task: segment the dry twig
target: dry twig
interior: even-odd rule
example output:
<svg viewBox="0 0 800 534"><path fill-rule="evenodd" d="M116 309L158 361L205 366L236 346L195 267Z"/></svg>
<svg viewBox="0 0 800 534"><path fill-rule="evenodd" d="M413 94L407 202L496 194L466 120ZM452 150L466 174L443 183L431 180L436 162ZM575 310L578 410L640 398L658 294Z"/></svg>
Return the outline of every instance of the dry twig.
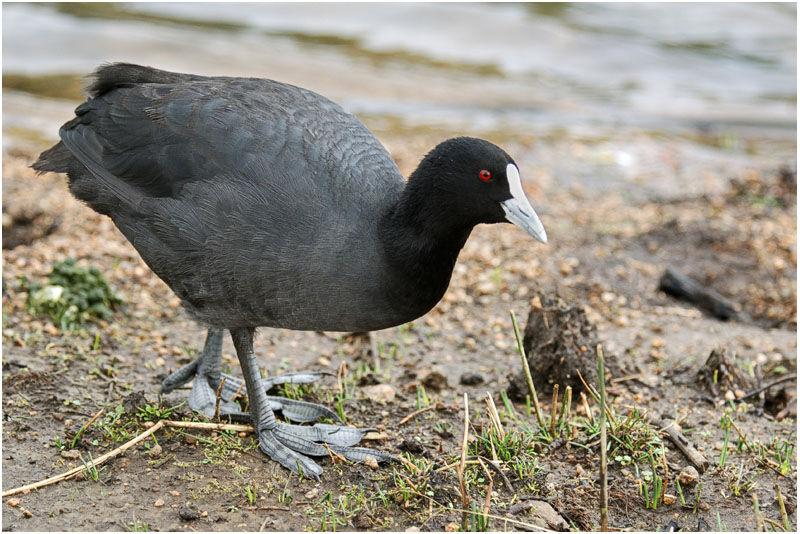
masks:
<svg viewBox="0 0 800 534"><path fill-rule="evenodd" d="M757 395L779 384L793 380L796 380L796 374L790 374L777 379L763 386L751 391L746 393L741 397L734 399L736 402L740 402Z"/></svg>
<svg viewBox="0 0 800 534"><path fill-rule="evenodd" d="M90 421L79 430L74 439L75 443L90 425L91 426L99 417L104 411L102 407L90 420Z"/></svg>
<svg viewBox="0 0 800 534"><path fill-rule="evenodd" d="M781 514L781 518L783 523L784 529L788 532L792 531L791 525L788 517L779 484L775 483L774 488L777 494L777 499L779 506Z"/></svg>
<svg viewBox="0 0 800 534"><path fill-rule="evenodd" d="M498 412L491 393L487 391L485 400L487 404L488 411L489 417L496 431L498 438L502 439L505 433L502 427Z"/></svg>
<svg viewBox="0 0 800 534"><path fill-rule="evenodd" d="M469 405L466 391L463 396L464 400L464 420L462 441L461 454L461 460L457 470L462 500L462 505L464 509L462 516L462 529L467 530L467 511L469 503L465 485L464 472L466 461L467 444L469 425Z"/></svg>
<svg viewBox="0 0 800 534"><path fill-rule="evenodd" d="M754 492L750 495L752 495L756 524L756 532L765 532L765 526L763 517L760 510L757 494Z"/></svg>
<svg viewBox="0 0 800 534"><path fill-rule="evenodd" d="M533 383L529 366L516 320L515 314L513 310L510 310L510 314L517 343L517 347L521 357L523 369L528 387L531 394L531 401L539 424L546 434L547 427L538 402L538 398L535 387Z"/></svg>
<svg viewBox="0 0 800 534"><path fill-rule="evenodd" d="M223 376L217 389L216 394L215 413L214 420L218 422L220 421L220 411L221 393L225 382L227 378L226 376Z"/></svg>
<svg viewBox="0 0 800 534"><path fill-rule="evenodd" d="M559 385L557 383L553 385L553 391L551 405L551 411L550 430L551 436L555 437L556 425L556 419L558 399Z"/></svg>
<svg viewBox="0 0 800 534"><path fill-rule="evenodd" d="M600 464L600 505L601 527L602 532L608 531L608 499L607 476L607 446L606 411L601 409L600 414L600 449L601 453ZM604 365L604 361L602 347L599 343L596 348L597 352L598 382L600 391L599 395L601 406L606 406Z"/></svg>
<svg viewBox="0 0 800 534"><path fill-rule="evenodd" d="M22 486L3 492L1 497L5 497L29 490L38 488L62 481L84 470L84 465L70 470L62 474L34 483ZM135 438L131 440L114 450L94 460L95 467L103 463L107 460L121 453L145 439L156 431L164 426L164 420L157 423L152 427Z"/></svg>
<svg viewBox="0 0 800 534"><path fill-rule="evenodd" d="M150 428L114 450L99 457L93 461L93 465L96 467L104 463L108 460L118 455L142 441L158 430L165 427L189 428L219 431L226 430L252 432L254 428L248 425L225 424L160 420ZM3 492L1 497L6 497L19 493L42 487L68 479L83 471L84 467L82 466L70 470L62 474L34 483L22 486Z"/></svg>
<svg viewBox="0 0 800 534"><path fill-rule="evenodd" d="M426 407L417 410L408 415L398 422L398 426L402 425L418 415L427 411L434 409L439 409L440 403L432 404Z"/></svg>

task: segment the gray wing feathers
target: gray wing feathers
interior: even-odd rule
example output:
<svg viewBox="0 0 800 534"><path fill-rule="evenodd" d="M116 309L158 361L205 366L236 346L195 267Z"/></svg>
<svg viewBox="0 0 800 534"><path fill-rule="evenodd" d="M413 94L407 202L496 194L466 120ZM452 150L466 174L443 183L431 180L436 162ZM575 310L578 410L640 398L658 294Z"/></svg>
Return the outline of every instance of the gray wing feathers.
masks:
<svg viewBox="0 0 800 534"><path fill-rule="evenodd" d="M242 324L271 324L271 315L301 313L300 307L325 306L308 286L341 287L342 293L364 284L345 268L352 243L363 235L373 235L378 214L398 196L405 182L386 151L362 123L335 104L307 90L267 80L231 78L170 78L169 74L136 71L116 85L102 77L92 89L94 96L76 110L76 117L61 129L62 143L86 170L70 176L72 191L102 213L108 213L153 270L191 307L198 317L212 324L222 308L242 318ZM319 265L319 261L334 262L334 266ZM314 281L298 288L299 281Z"/></svg>

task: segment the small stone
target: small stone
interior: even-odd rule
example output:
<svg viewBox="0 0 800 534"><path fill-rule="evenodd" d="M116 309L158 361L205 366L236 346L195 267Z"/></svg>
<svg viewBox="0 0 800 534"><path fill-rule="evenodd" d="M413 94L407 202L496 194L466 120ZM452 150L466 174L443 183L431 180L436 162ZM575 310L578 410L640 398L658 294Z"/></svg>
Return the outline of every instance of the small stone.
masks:
<svg viewBox="0 0 800 534"><path fill-rule="evenodd" d="M71 419L68 419L64 420L64 426L67 427L71 426L73 424L73 420Z"/></svg>
<svg viewBox="0 0 800 534"><path fill-rule="evenodd" d="M308 499L315 499L317 498L319 493L319 489L316 487L305 493L305 498Z"/></svg>
<svg viewBox="0 0 800 534"><path fill-rule="evenodd" d="M708 511L710 509L710 505L706 503L700 503L697 507L704 511Z"/></svg>
<svg viewBox="0 0 800 534"><path fill-rule="evenodd" d="M197 439L191 436L187 435L185 437L186 444L192 445L196 443L197 441Z"/></svg>
<svg viewBox="0 0 800 534"><path fill-rule="evenodd" d="M318 364L323 367L329 367L331 363L330 359L324 356L320 356L318 359Z"/></svg>
<svg viewBox="0 0 800 534"><path fill-rule="evenodd" d="M678 476L677 480L683 487L688 488L694 487L698 483L699 475L696 469L692 466L688 466L682 470Z"/></svg>
<svg viewBox="0 0 800 534"><path fill-rule="evenodd" d="M204 511L200 513L200 517L204 518L209 516L207 511Z"/></svg>
<svg viewBox="0 0 800 534"><path fill-rule="evenodd" d="M363 395L372 400L382 404L394 401L396 393L393 387L387 384L376 384L378 385L365 386L361 388Z"/></svg>
<svg viewBox="0 0 800 534"><path fill-rule="evenodd" d="M673 504L676 500L676 496L669 494L663 494L663 497L662 497L664 504L669 505Z"/></svg>
<svg viewBox="0 0 800 534"><path fill-rule="evenodd" d="M459 381L461 385L479 385L485 381L484 376L478 373L467 372L461 375Z"/></svg>
<svg viewBox="0 0 800 534"><path fill-rule="evenodd" d="M583 466L579 464L578 463L575 467L577 476L581 476L583 474L584 470Z"/></svg>
<svg viewBox="0 0 800 534"><path fill-rule="evenodd" d="M162 447L158 444L157 444L150 448L149 453L148 453L150 458L154 458L162 454Z"/></svg>
<svg viewBox="0 0 800 534"><path fill-rule="evenodd" d="M242 432L238 432L238 434L237 434L239 438L243 438L247 437L248 432L240 431Z"/></svg>
<svg viewBox="0 0 800 534"><path fill-rule="evenodd" d="M440 372L434 370L425 375L421 380L422 384L429 390L436 392L448 387L447 378Z"/></svg>
<svg viewBox="0 0 800 534"><path fill-rule="evenodd" d="M370 431L363 436L362 440L371 441L381 441L385 440L389 438L388 434L384 432L380 432Z"/></svg>
<svg viewBox="0 0 800 534"><path fill-rule="evenodd" d="M378 464L377 460L373 457L371 456L366 456L364 459L364 464L374 470L378 469Z"/></svg>
<svg viewBox="0 0 800 534"><path fill-rule="evenodd" d="M182 354L182 350L180 348L176 347L174 347L173 350L173 355L178 355Z"/></svg>
<svg viewBox="0 0 800 534"><path fill-rule="evenodd" d="M169 493L174 497L178 497L180 496L180 492L174 490Z"/></svg>
<svg viewBox="0 0 800 534"><path fill-rule="evenodd" d="M163 499L159 499L155 501L154 506L158 508L161 507L165 506L163 505L165 504Z"/></svg>
<svg viewBox="0 0 800 534"><path fill-rule="evenodd" d="M17 498L11 498L7 501L6 502L7 504L12 507L17 507L21 502L21 500Z"/></svg>
<svg viewBox="0 0 800 534"><path fill-rule="evenodd" d="M61 451L61 457L69 459L78 459L80 455L79 451L77 450L71 449L73 450L69 450Z"/></svg>
<svg viewBox="0 0 800 534"><path fill-rule="evenodd" d="M725 396L726 401L733 401L736 397L735 398L735 393L731 390L727 390L725 393L724 398Z"/></svg>
<svg viewBox="0 0 800 534"><path fill-rule="evenodd" d="M660 348L665 346L665 341L663 338L656 336L658 337L654 337L650 345L654 348Z"/></svg>
<svg viewBox="0 0 800 534"><path fill-rule="evenodd" d="M420 528L416 526L411 526L407 528L406 528L405 532L420 532Z"/></svg>
<svg viewBox="0 0 800 534"><path fill-rule="evenodd" d="M32 517L33 515L33 513L27 509L22 507L20 507L20 511L22 512L23 517L28 518Z"/></svg>
<svg viewBox="0 0 800 534"><path fill-rule="evenodd" d="M153 427L156 424L152 421L146 421L143 426L148 429Z"/></svg>
<svg viewBox="0 0 800 534"><path fill-rule="evenodd" d="M165 359L161 357L158 357L155 361L156 365L160 367L162 367L167 364L166 363Z"/></svg>
<svg viewBox="0 0 800 534"><path fill-rule="evenodd" d="M185 521L192 521L197 519L202 516L197 511L185 506L180 509L178 513L180 518ZM208 514L204 512L206 515Z"/></svg>
<svg viewBox="0 0 800 534"><path fill-rule="evenodd" d="M458 532L459 528L458 524L454 522L449 522L445 527L445 532Z"/></svg>
<svg viewBox="0 0 800 534"><path fill-rule="evenodd" d="M736 399L740 399L746 395L745 391L744 391L740 389L736 389L735 391L734 389L734 394L736 398Z"/></svg>

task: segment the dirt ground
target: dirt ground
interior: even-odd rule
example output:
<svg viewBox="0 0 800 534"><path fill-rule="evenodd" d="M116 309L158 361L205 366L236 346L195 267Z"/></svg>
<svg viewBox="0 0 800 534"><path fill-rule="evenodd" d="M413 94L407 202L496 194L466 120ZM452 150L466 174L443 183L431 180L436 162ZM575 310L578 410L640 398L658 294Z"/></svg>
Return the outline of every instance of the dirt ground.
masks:
<svg viewBox="0 0 800 534"><path fill-rule="evenodd" d="M747 395L762 386L796 373L796 204L794 170L774 166L723 177L716 192L633 199L617 191L600 194L543 180L527 189L547 229L551 243L541 246L510 225L478 226L461 254L447 295L432 312L410 324L376 333L377 358L365 336L262 329L255 352L268 372L321 369L340 374L302 391L305 399L332 404L338 399L350 425L375 428L365 445L405 456L410 461L373 468L321 459L322 481L299 479L259 453L249 433L164 429L87 475L3 499L2 530L157 530L161 531L352 530L460 530L466 507L467 530L599 529L599 439L595 429L599 406L590 396L584 405L577 388L556 440L531 430L537 420L517 401L512 413L501 395L522 368L508 311L514 310L523 328L535 298L557 296L585 312L606 352L609 405L619 425L610 441L609 526L616 530L691 530L755 530L754 494L768 530L783 530L778 489L792 530L796 530L796 381L788 379L760 394ZM27 168L35 155L16 150L3 156L3 368L2 483L4 491L61 473L118 447L161 416L190 421L186 388L158 398L159 381L194 356L204 340L204 329L190 320L166 286L150 272L112 223L71 198L61 175L37 176ZM24 279L43 283L54 262L72 257L103 272L125 303L110 319L62 333L47 317L34 317L27 311ZM659 278L669 264L733 301L740 311L734 320L720 321L657 290ZM658 429L661 415L677 420L680 430L710 464L705 472L692 474L688 458ZM383 137L406 174L432 140L423 137L406 146L401 138ZM469 397L470 421L465 508L458 477L466 392ZM497 439L485 400L488 391L495 401L507 441ZM709 371L705 362L714 348L727 356L724 364ZM238 375L233 347L226 338L223 364ZM540 388L539 401L549 422L552 391ZM105 413L72 444L75 435L102 407ZM507 148L514 155L536 149L522 144ZM655 419L651 426L636 419L645 410ZM595 366L593 350L586 350L586 369ZM648 508L658 482L663 497ZM495 470L485 467L494 452L500 459Z"/></svg>

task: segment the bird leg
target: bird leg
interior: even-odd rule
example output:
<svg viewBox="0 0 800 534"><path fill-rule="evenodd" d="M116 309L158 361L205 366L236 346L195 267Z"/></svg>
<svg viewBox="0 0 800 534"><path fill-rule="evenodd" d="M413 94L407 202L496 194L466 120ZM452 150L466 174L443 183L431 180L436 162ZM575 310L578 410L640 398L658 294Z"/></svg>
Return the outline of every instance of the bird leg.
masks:
<svg viewBox="0 0 800 534"><path fill-rule="evenodd" d="M248 393L250 413L253 424L259 437L260 449L271 458L293 472L318 479L323 469L307 456L327 456L331 450L353 461L364 461L369 455L379 462L392 460L391 456L381 452L360 447L351 447L363 437L364 431L349 427L319 423L312 426L299 426L278 422L263 387L260 387L261 378L258 366L253 350L253 340L254 328L237 328L230 331L242 369Z"/></svg>
<svg viewBox="0 0 800 534"><path fill-rule="evenodd" d="M221 394L220 415L233 415L241 413L240 407L233 401L237 394L246 394L246 390L242 385L242 380L233 376L221 373L221 357L223 337L223 331L219 329L209 328L203 350L199 356L170 375L162 383L160 393L164 394L195 380L189 397L189 407L210 417L216 414L216 395L221 379L225 378ZM266 396L273 410L280 410L286 418L298 422L310 422L325 418L341 422L337 414L328 408L317 404L274 396ZM317 380L328 373L318 372L301 372L282 375L260 379L261 386L266 392L276 385L287 383L309 383Z"/></svg>
<svg viewBox="0 0 800 534"><path fill-rule="evenodd" d="M161 392L166 393L194 379L194 383L189 398L189 407L210 417L215 416L216 402L216 391L221 380L221 354L223 330L210 328L201 355L193 361L177 370L162 382ZM222 414L240 411L239 406L227 400L220 400L220 410Z"/></svg>

